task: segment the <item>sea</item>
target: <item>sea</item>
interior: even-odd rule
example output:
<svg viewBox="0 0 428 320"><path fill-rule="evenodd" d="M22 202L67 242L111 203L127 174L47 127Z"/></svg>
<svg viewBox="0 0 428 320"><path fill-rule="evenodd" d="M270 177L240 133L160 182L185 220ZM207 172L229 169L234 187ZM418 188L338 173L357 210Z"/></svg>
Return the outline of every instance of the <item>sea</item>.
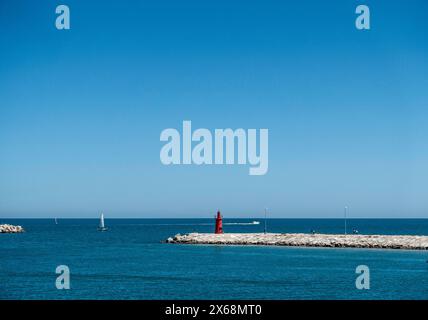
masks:
<svg viewBox="0 0 428 320"><path fill-rule="evenodd" d="M179 233L214 232L214 219L106 219L107 232L97 232L98 219L58 219L58 225L51 219L0 219L0 223L19 224L27 231L21 234L0 234L0 299L211 299L215 300L232 299L270 299L277 300L300 299L377 299L428 299L428 251L339 248L310 248L262 246L181 245L164 243L165 239ZM428 235L428 219L347 219L347 231L358 230L360 234L383 234ZM267 232L295 232L344 233L344 221L339 219L266 219ZM224 219L224 232L264 232L265 219ZM66 266L70 272L70 289L57 289L57 266ZM358 266L368 266L365 275L369 288L360 290L356 287L360 274L355 272ZM255 220L261 224L252 224Z"/></svg>

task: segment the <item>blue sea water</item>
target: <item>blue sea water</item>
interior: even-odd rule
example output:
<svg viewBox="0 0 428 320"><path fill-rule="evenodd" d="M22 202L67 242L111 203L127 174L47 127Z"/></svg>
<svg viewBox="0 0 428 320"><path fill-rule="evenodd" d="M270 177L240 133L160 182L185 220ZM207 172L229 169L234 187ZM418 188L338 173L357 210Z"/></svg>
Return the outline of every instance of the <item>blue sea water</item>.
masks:
<svg viewBox="0 0 428 320"><path fill-rule="evenodd" d="M161 243L165 239L178 233L199 232L213 232L213 221L208 219L105 219L109 232L97 232L98 221L94 219L58 219L59 224L55 226L53 219L2 219L0 223L21 224L27 231L22 234L0 234L0 299L428 299L428 251L412 251L365 249L298 248L292 247L181 245ZM363 234L401 234L428 235L428 219L399 219L395 220L353 219L348 221L349 230L356 228ZM343 233L343 220L327 219L267 219L268 232L309 232L312 228L321 233ZM263 232L263 219L260 225L241 225L233 223L247 223L253 219L225 219L224 232ZM55 270L58 265L68 265L71 273L71 290L58 290L55 286L56 275ZM358 265L367 265L370 269L370 290L358 290L355 285L356 275L355 270Z"/></svg>

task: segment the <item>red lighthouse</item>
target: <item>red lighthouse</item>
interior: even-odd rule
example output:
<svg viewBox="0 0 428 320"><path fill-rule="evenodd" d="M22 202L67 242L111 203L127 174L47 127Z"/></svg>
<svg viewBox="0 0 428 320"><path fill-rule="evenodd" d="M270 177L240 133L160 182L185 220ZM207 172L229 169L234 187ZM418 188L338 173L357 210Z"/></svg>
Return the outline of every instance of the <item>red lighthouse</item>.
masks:
<svg viewBox="0 0 428 320"><path fill-rule="evenodd" d="M220 211L218 211L217 214L215 228L215 234L221 234L223 233L222 222L222 217L220 213Z"/></svg>

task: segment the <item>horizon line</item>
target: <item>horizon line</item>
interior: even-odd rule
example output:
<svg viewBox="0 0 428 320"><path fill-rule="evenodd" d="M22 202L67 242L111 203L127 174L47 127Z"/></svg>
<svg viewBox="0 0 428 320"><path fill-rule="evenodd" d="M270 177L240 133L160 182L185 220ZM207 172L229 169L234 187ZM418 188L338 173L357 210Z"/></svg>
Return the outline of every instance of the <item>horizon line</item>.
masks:
<svg viewBox="0 0 428 320"><path fill-rule="evenodd" d="M95 219L99 219L99 216L91 217L65 217L53 216L51 217L0 217L0 221L3 219L17 219L15 220L24 219L37 219L41 220L56 219L88 219L86 220ZM105 217L105 219L113 220L124 219L186 219L214 219L211 217L149 217ZM397 220L412 219L428 219L428 217L347 217L346 220L361 219L393 219ZM282 219L319 219L332 220L334 219L339 220L345 220L345 217L271 217L265 219L267 220ZM261 220L265 220L264 217L223 217L223 219L239 219L252 220L256 219Z"/></svg>

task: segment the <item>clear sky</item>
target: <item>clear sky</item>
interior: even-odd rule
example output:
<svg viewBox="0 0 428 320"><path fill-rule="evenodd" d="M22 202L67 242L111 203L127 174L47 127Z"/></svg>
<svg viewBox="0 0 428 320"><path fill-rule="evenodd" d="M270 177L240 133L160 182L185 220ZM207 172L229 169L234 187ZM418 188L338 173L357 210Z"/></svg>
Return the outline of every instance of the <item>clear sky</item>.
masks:
<svg viewBox="0 0 428 320"><path fill-rule="evenodd" d="M15 1L0 1L0 217L97 217L101 211L108 217L210 217L218 207L228 217L260 216L267 205L271 217L341 217L346 204L352 217L428 217L428 4L427 0L327 1L214 0L106 1ZM159 159L161 131L166 128L181 128L182 120L191 120L193 128L269 128L269 172L263 176L249 176L247 166L163 166ZM60 4L70 5L72 30L60 31L55 28L55 7ZM358 4L370 5L371 13L371 31L360 31L355 28L355 9Z"/></svg>

